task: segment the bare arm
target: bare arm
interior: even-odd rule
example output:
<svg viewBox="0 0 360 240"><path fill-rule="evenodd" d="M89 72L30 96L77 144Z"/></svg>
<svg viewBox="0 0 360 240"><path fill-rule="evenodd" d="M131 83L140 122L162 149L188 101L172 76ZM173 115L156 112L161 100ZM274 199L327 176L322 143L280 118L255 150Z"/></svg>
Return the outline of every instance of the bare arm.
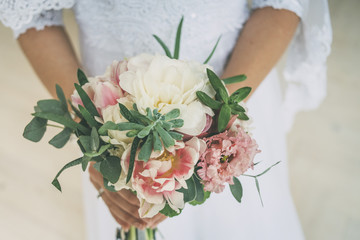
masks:
<svg viewBox="0 0 360 240"><path fill-rule="evenodd" d="M237 89L244 86L249 86L253 89L252 94L266 76L275 65L286 49L296 29L299 22L298 16L293 12L286 10L276 10L270 7L255 10L245 25L239 37L227 66L224 71L223 78L229 77L241 74L246 74L248 78L245 82L228 85L228 88L231 93Z"/></svg>
<svg viewBox="0 0 360 240"><path fill-rule="evenodd" d="M42 31L38 31L34 29L30 29L24 34L20 35L18 41L22 49L32 66L39 78L54 98L56 95L55 88L55 84L59 84L63 89L67 98L69 98L74 88L74 83L77 80L76 75L77 70L80 66L68 37L63 27L51 26L53 27L47 27Z"/></svg>

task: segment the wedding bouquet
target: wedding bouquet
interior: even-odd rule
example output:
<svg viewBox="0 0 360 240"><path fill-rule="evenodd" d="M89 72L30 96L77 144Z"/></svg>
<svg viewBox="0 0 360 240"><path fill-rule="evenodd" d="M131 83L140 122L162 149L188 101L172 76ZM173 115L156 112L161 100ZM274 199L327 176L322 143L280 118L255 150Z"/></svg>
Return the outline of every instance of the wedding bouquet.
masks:
<svg viewBox="0 0 360 240"><path fill-rule="evenodd" d="M152 217L159 212L170 217L180 214L186 203L196 205L204 203L212 192L219 193L224 190L225 184L229 184L234 198L241 203L242 187L238 177L254 166L254 157L259 152L257 142L252 138L246 123L249 119L246 113L244 101L252 89L244 86L230 95L224 84L239 82L247 78L243 75L221 80L207 63L215 51L217 43L204 64L193 61L179 60L180 35L182 24L182 19L178 28L174 54L172 55L164 43L156 35L155 38L165 50L166 55L141 54L121 61L114 61L101 76L87 78L82 71L78 70L79 84L75 84L75 90L69 102L72 112L68 111L68 104L60 86L55 86L59 100L40 100L35 107L34 117L24 130L24 137L35 142L39 141L45 133L49 120L63 126L63 130L50 140L50 144L58 148L63 147L74 134L83 156L65 165L56 176L52 183L61 192L61 188L58 178L62 171L72 166L81 165L84 172L90 162L94 162L93 167L103 175L104 187L110 191L131 190L140 201L139 215L144 218ZM146 230L146 239L152 239L154 234L153 230ZM259 191L257 177L264 173L254 176ZM75 122L75 114L80 121Z"/></svg>

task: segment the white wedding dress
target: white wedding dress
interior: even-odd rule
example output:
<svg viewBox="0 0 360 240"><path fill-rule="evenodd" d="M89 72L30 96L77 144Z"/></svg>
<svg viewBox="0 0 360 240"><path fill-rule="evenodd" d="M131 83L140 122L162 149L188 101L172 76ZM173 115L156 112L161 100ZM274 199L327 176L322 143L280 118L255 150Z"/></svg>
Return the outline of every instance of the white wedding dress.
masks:
<svg viewBox="0 0 360 240"><path fill-rule="evenodd" d="M253 178L240 177L244 190L244 195L241 205L234 200L228 188L222 194L212 194L211 198L202 206L193 207L187 205L180 216L167 220L158 226L162 234L168 240L235 239L254 239L295 240L304 238L289 189L286 149L286 131L290 128L294 114L302 109L308 109L316 107L324 97L326 92L326 59L330 51L331 29L327 3L325 0L253 0L250 6L246 0L136 0L4 0L0 2L0 21L13 28L16 37L33 27L40 30L47 26L62 24L61 8L73 8L79 25L82 57L82 63L89 75L102 74L107 66L115 59L119 60L143 52L162 53L162 49L153 38L151 34L156 34L173 47L177 25L182 15L185 17L181 45L180 58L201 61L205 60L219 36L223 35L218 47L210 63L220 75L243 26L253 9L269 6L279 9L287 9L294 12L302 19L289 51L287 64L284 74L287 86L282 91L275 69L270 73L255 92L248 102L249 114L253 119L254 135L262 151L256 158L256 162L261 161L255 172L260 172L277 161L281 163L259 179L264 206L262 207ZM102 201L96 198L97 193L85 175L84 182L84 198L88 238L92 240L114 240L116 225Z"/></svg>

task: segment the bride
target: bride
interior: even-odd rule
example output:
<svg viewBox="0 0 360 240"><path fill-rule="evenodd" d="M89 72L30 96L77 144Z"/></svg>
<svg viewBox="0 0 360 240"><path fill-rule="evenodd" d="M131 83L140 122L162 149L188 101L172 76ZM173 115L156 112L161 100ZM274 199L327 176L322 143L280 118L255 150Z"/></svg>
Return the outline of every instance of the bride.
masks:
<svg viewBox="0 0 360 240"><path fill-rule="evenodd" d="M203 61L221 34L221 41L210 63L218 73L225 77L243 74L248 76L248 81L227 86L230 92L244 85L252 87L253 91L247 102L253 122L254 134L262 151L257 158L258 172L276 162L282 161L277 167L259 179L264 203L262 208L253 180L243 177L244 197L240 205L232 197L228 188L220 195L214 194L204 205L195 207L187 206L180 216L168 220L160 214L151 219L140 219L137 212L139 202L134 195L124 190L115 194L102 189L102 178L90 167L89 176L84 177L84 199L88 239L115 239L115 229L120 225L125 229L132 225L139 227L158 227L165 239L300 239L304 238L290 192L286 156L286 131L290 129L294 114L300 110L315 108L325 96L326 84L326 59L330 51L331 31L327 2L323 0L253 0L251 4L244 0L170 0L164 1L92 0L9 0L0 2L0 20L14 30L14 34L39 77L51 94L55 96L55 83L61 84L68 98L71 94L76 77L76 70L81 66L89 76L101 74L112 61L144 52L163 53L151 34L157 34L169 45L174 43L176 27L182 15L184 20L180 58ZM81 61L77 59L66 32L62 26L62 12L63 8L73 8L80 31ZM282 89L274 66L290 44L284 76L287 85ZM96 198L98 191L102 192L101 199Z"/></svg>

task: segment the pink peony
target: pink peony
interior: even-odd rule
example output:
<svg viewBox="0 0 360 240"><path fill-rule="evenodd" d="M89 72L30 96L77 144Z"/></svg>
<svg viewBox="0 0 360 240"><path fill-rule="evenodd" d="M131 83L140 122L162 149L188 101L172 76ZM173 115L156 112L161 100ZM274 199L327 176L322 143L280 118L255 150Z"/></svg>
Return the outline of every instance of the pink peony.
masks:
<svg viewBox="0 0 360 240"><path fill-rule="evenodd" d="M249 168L253 166L253 160L256 154L259 153L258 146L255 140L248 135L239 124L235 124L231 129L208 138L204 138L204 141L206 141L207 147L206 151L201 155L199 164L197 165L202 168L197 171L197 172L204 185L204 190L219 193L223 191L226 183L233 184L233 176L237 177L246 172Z"/></svg>
<svg viewBox="0 0 360 240"><path fill-rule="evenodd" d="M102 114L102 110L109 106L117 104L117 100L121 97L123 97L123 93L119 86L112 81L108 81L98 78L90 78L88 83L84 84L82 87L94 104L98 110L100 114ZM71 97L72 102L76 107L80 105L84 106L76 89Z"/></svg>
<svg viewBox="0 0 360 240"><path fill-rule="evenodd" d="M139 213L140 217L151 217L155 215L164 207L167 202L172 209L178 211L184 207L183 193L175 191L183 187L187 188L186 180L192 176L194 171L194 167L198 160L201 154L206 148L205 142L195 137L184 143L179 141L176 146L171 149L164 150L160 155L153 153L148 162L145 162L136 160L132 178L132 187L136 192L141 204L140 205ZM125 162L129 161L130 156L129 151L123 155L126 156Z"/></svg>

